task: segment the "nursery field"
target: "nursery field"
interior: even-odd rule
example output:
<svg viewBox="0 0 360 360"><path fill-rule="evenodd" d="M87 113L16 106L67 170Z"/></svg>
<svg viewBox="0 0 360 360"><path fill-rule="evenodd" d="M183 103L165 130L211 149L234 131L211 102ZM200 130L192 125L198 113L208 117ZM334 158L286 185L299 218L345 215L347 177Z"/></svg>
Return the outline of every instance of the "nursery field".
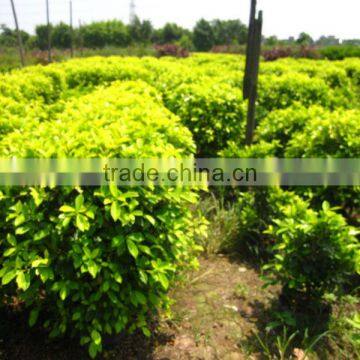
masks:
<svg viewBox="0 0 360 360"><path fill-rule="evenodd" d="M0 326L0 359L39 358L49 359L99 357L110 358L253 359L357 359L360 355L359 281L360 265L359 229L360 187L295 187L211 188L151 186L145 187L13 187L0 187L0 310L5 320ZM242 95L245 57L232 55L195 54L188 58L118 57L77 59L47 66L33 66L0 75L0 158L182 158L193 156L200 158L360 158L360 59L355 58L339 61L286 59L261 63L255 136L252 146L244 146L247 104ZM14 326L31 335L17 338ZM47 337L57 339L49 343Z"/></svg>

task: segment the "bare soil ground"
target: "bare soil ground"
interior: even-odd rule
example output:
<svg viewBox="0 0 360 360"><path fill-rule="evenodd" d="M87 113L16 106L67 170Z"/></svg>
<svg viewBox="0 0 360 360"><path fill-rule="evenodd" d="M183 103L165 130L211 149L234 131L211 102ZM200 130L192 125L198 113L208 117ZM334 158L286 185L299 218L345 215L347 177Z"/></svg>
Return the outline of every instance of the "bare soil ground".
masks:
<svg viewBox="0 0 360 360"><path fill-rule="evenodd" d="M173 307L173 318L161 324L160 331L171 336L172 341L157 346L154 355L155 359L227 359L231 360L248 358L248 354L253 351L253 331L256 332L257 326L263 320L264 310L270 306L273 299L277 297L276 288L265 290L257 272L241 263L229 260L227 257L218 256L208 259L202 259L200 270L191 274L183 286L175 289L172 294L176 302Z"/></svg>
<svg viewBox="0 0 360 360"><path fill-rule="evenodd" d="M218 359L231 360L256 358L256 340L253 333L260 324L266 323L266 310L279 294L276 288L263 289L259 274L248 266L223 256L218 256L200 260L200 269L185 275L184 279L170 293L174 300L171 317L162 316L152 338L148 340L138 334L131 336L121 336L105 344L104 359L152 359L156 360L175 359ZM81 359L88 359L86 350L79 347L76 341L61 340L56 342L50 342L41 330L28 330L26 319L17 316L1 314L0 329L0 360Z"/></svg>

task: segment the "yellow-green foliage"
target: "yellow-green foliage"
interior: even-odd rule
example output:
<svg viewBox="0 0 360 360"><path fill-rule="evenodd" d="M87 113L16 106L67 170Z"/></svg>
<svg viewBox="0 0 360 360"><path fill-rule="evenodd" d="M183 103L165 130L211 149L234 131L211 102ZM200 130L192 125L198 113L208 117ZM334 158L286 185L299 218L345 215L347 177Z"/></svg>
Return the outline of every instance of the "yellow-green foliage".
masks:
<svg viewBox="0 0 360 360"><path fill-rule="evenodd" d="M100 188L5 188L0 190L0 225L4 236L0 241L0 302L16 295L30 311L29 324L34 325L40 312L52 337L66 333L79 336L83 345L87 344L92 357L102 350L102 339L107 334L115 334L127 329L131 331L140 328L146 336L151 334L147 326L150 314L156 313L157 309L168 304L166 292L178 268L195 265L193 254L195 250L193 217L188 206L197 201L197 194L190 188L148 187L119 188L112 186ZM92 93L68 102L61 113L57 113L56 119L30 124L24 128L9 133L1 140L1 157L94 157L135 158L191 156L195 149L190 131L181 124L179 119L164 107L156 90L142 81L132 82L117 82L108 87L101 87Z"/></svg>
<svg viewBox="0 0 360 360"><path fill-rule="evenodd" d="M216 156L218 151L226 146L229 140L236 140L240 142L243 140L246 121L246 104L244 103L241 90L230 85L207 80L200 83L188 84L182 84L172 91L167 93L165 100L165 105L180 117L185 125L192 131L195 141L199 148L198 155L202 157L209 157Z"/></svg>
<svg viewBox="0 0 360 360"><path fill-rule="evenodd" d="M199 154L213 155L226 148L227 142L236 140L241 145L244 136L239 136L239 128L235 126L237 118L241 128L244 126L244 107L241 95L244 64L244 56L197 54L185 59L163 58L159 59L147 57L143 58L119 57L76 59L66 62L45 67L35 66L0 76L0 98L8 97L22 104L22 110L6 111L1 123L7 118L14 125L4 125L7 130L0 129L1 134L22 125L16 115L29 114L28 107L30 103L36 103L44 113L40 120L56 117L57 113L63 111L63 102L84 93L93 91L96 86L107 86L115 81L134 80L142 80L158 89L167 107L181 118L195 136ZM319 61L287 59L282 59L275 62L262 63L260 68L258 121L261 122L271 111L289 107L297 103L304 106L317 105L332 110L340 108L360 108L360 62L357 58L331 62L324 60ZM192 114L202 111L206 113L206 117ZM231 116L223 115L228 109ZM212 112L213 106L220 110Z"/></svg>
<svg viewBox="0 0 360 360"><path fill-rule="evenodd" d="M349 157L359 156L360 98L360 59L352 59L334 62L286 59L260 65L258 120L254 146L244 147L246 103L242 97L244 56L199 54L185 59L120 57L77 59L45 67L35 66L0 76L0 157L114 157L135 158L204 155L215 155L258 157L274 156ZM81 337L81 344L88 344L91 356L95 356L101 349L104 335L139 328L148 336L148 315L167 303L166 291L178 268L193 263L194 239L194 223L188 206L198 198L192 189L178 188L108 188L87 188L78 189L60 188L49 189L9 188L0 190L0 224L3 236L0 240L0 277L2 282L0 303L16 295L30 310L30 325L34 324L39 313L53 336L69 333ZM243 224L259 224L258 216L249 209ZM353 192L347 192L347 197L340 196L342 205L347 198L354 209L358 205ZM318 197L328 199L327 194Z"/></svg>
<svg viewBox="0 0 360 360"><path fill-rule="evenodd" d="M107 88L99 88L94 92L67 103L62 113L58 115L56 119L27 127L26 131L19 131L11 133L2 139L0 146L2 156L33 157L75 157L79 158L104 156L129 158L134 157L155 157L164 154L168 156L178 156L190 154L195 148L191 138L191 133L181 125L179 119L163 106L156 90L143 82L117 82Z"/></svg>

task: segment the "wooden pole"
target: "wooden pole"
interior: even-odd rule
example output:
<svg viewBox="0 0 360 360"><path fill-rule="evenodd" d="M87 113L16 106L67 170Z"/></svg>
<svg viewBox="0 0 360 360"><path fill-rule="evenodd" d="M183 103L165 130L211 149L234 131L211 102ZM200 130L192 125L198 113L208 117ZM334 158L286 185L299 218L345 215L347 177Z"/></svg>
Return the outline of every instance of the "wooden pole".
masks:
<svg viewBox="0 0 360 360"><path fill-rule="evenodd" d="M71 41L71 46L70 50L71 54L71 58L75 57L74 56L74 48L73 31L73 16L72 1L70 0L70 25Z"/></svg>
<svg viewBox="0 0 360 360"><path fill-rule="evenodd" d="M245 99L249 98L250 92L250 83L249 85L250 80L249 76L251 69L251 61L253 58L253 48L252 44L254 43L255 29L256 7L257 1L255 0L251 0L251 4L249 24L248 31L248 37L246 51L246 58L245 73L243 87L243 95L244 99Z"/></svg>
<svg viewBox="0 0 360 360"><path fill-rule="evenodd" d="M79 35L78 33L79 38L80 54L82 57L83 55L83 46L84 46L83 42L82 27L82 23L80 18L79 21Z"/></svg>
<svg viewBox="0 0 360 360"><path fill-rule="evenodd" d="M50 63L52 62L51 45L51 29L50 25L49 8L49 0L46 0L46 6L47 24L47 40L48 58L48 62Z"/></svg>
<svg viewBox="0 0 360 360"><path fill-rule="evenodd" d="M249 89L247 122L246 139L246 145L250 145L252 143L254 131L256 125L256 121L255 117L256 113L257 88L260 57L261 48L262 32L262 13L260 10L259 14L259 18L255 20L254 39L253 57L250 63L251 65L249 79Z"/></svg>
<svg viewBox="0 0 360 360"><path fill-rule="evenodd" d="M251 0L251 8L250 15L248 39L246 55L246 62L243 89L243 95L244 99L248 99L247 127L246 130L246 145L250 145L253 139L253 135L256 123L255 114L256 116L256 110L257 88L259 67L262 36L262 12L260 11L256 19L256 0Z"/></svg>
<svg viewBox="0 0 360 360"><path fill-rule="evenodd" d="M21 66L23 67L25 66L25 62L23 46L21 33L19 29L17 16L14 2L13 0L9 0L11 1L12 10L14 18L17 36L17 39L19 51Z"/></svg>

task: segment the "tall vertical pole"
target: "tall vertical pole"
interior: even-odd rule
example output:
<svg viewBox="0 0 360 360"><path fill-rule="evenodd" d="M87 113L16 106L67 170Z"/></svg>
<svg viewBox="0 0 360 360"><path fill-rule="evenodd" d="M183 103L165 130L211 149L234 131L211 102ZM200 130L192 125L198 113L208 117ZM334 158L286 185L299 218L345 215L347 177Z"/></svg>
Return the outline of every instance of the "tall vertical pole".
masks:
<svg viewBox="0 0 360 360"><path fill-rule="evenodd" d="M70 29L71 43L71 47L70 49L71 53L71 57L74 57L74 48L73 25L73 16L72 1L70 0Z"/></svg>
<svg viewBox="0 0 360 360"><path fill-rule="evenodd" d="M50 64L52 60L51 51L51 29L50 25L49 8L49 0L46 0L46 6L47 24L47 39L48 57L48 61Z"/></svg>
<svg viewBox="0 0 360 360"><path fill-rule="evenodd" d="M247 99L249 97L250 89L250 83L249 85L250 80L249 76L251 69L251 61L253 58L253 50L254 50L253 46L254 40L256 12L257 0L251 0L250 18L249 20L248 35L246 51L246 58L245 73L243 87L244 99Z"/></svg>
<svg viewBox="0 0 360 360"><path fill-rule="evenodd" d="M83 46L84 46L82 30L82 23L80 18L79 20L79 38L80 54L82 57L83 53Z"/></svg>
<svg viewBox="0 0 360 360"><path fill-rule="evenodd" d="M248 99L247 128L246 126L246 145L250 145L252 143L254 130L256 125L256 107L257 91L258 77L260 58L262 35L262 10L258 14L258 18L256 18L256 0L251 0L251 5L248 39L246 55L246 62L244 79L243 90L243 95L244 99Z"/></svg>
<svg viewBox="0 0 360 360"><path fill-rule="evenodd" d="M260 11L258 17L255 21L253 39L254 39L253 58L250 64L249 78L248 109L247 120L246 141L246 145L250 145L252 142L255 128L256 124L256 102L258 93L257 92L258 78L260 58L261 47L262 33L262 11Z"/></svg>
<svg viewBox="0 0 360 360"><path fill-rule="evenodd" d="M9 0L11 1L12 10L14 18L16 29L19 52L20 57L21 65L23 68L25 66L25 62L24 55L22 39L21 34L19 29L17 16L14 2L13 0Z"/></svg>

